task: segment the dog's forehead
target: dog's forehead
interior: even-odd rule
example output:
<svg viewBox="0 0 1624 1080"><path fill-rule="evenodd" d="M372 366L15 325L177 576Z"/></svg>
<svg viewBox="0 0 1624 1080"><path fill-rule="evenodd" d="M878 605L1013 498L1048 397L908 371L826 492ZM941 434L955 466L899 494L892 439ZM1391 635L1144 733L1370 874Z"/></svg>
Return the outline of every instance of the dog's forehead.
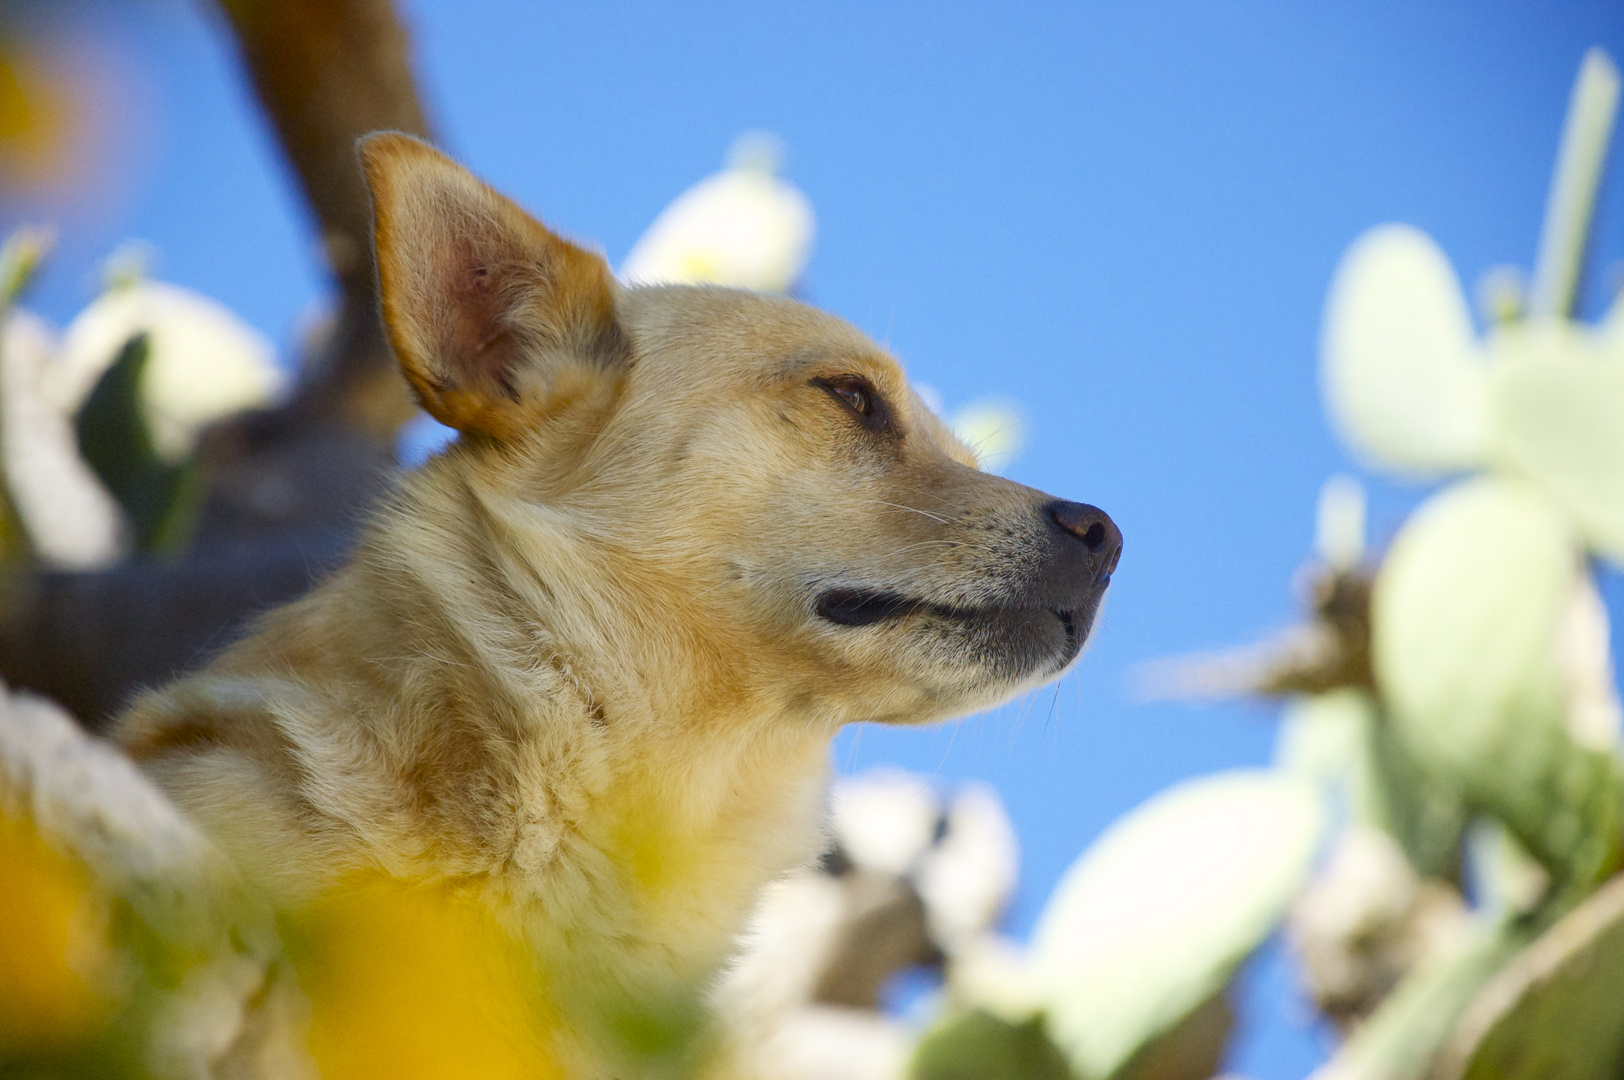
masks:
<svg viewBox="0 0 1624 1080"><path fill-rule="evenodd" d="M790 299L729 289L677 286L632 288L621 295L620 313L644 357L659 363L702 367L706 373L769 383L839 370L866 375L884 388L899 390L906 384L897 362L865 335L842 319Z"/></svg>
<svg viewBox="0 0 1624 1080"><path fill-rule="evenodd" d="M805 383L810 377L857 374L867 377L884 393L906 402L910 430L951 459L974 469L977 455L913 392L896 360L864 334L840 318L790 299L724 288L683 286L645 286L622 291L617 310L637 345L641 364L651 367L652 382L667 393L675 379L692 386L715 385L715 380L736 388L742 383L765 388Z"/></svg>

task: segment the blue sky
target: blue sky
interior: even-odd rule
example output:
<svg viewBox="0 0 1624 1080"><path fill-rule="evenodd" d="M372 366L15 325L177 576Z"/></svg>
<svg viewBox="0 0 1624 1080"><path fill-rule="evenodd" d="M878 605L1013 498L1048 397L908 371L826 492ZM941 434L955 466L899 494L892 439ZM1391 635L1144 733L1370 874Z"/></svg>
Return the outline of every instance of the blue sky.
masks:
<svg viewBox="0 0 1624 1080"><path fill-rule="evenodd" d="M769 128L789 144L786 172L813 200L820 227L805 294L883 340L952 407L989 394L1015 399L1028 417L1030 449L1008 472L1022 482L1108 509L1126 534L1124 559L1094 646L1064 683L986 716L933 730L852 730L836 747L843 769L891 762L942 777L983 776L1004 793L1024 842L1025 874L1013 926L1024 932L1062 869L1108 821L1176 778L1268 758L1272 715L1259 707L1135 703L1128 683L1133 666L1151 658L1250 640L1294 618L1290 576L1309 550L1315 492L1328 473L1353 467L1324 424L1314 370L1324 292L1340 252L1367 226L1400 219L1432 233L1470 285L1491 264L1530 265L1566 97L1583 49L1599 42L1624 59L1624 18L1608 3L1299 4L667 5L406 0L432 118L445 146L564 232L598 243L617 261L670 198L714 169L739 131ZM38 306L60 321L88 298L95 262L119 239L138 236L157 247L159 276L212 294L281 342L324 287L300 205L218 34L191 5L159 2L93 11L99 46L127 87L131 131L103 206L63 225L63 248L37 293ZM1303 1075L1321 1052L1276 956L1253 971L1236 1069L1263 1080ZM1589 312L1624 261L1624 173L1605 184ZM1376 483L1371 521L1378 537L1391 532L1419 492Z"/></svg>

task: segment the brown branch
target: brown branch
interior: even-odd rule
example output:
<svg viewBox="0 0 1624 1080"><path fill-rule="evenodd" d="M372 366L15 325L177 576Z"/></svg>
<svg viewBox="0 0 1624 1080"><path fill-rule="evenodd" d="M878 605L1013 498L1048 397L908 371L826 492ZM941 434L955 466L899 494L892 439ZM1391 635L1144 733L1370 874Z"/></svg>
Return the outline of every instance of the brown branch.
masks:
<svg viewBox="0 0 1624 1080"><path fill-rule="evenodd" d="M340 290L340 303L332 330L315 356L297 408L320 418L337 418L386 440L411 413L411 400L391 357L380 324L370 234L371 206L355 160L354 141L372 130L393 129L428 137L428 128L411 69L408 36L389 0L219 0L257 95L317 219L324 251Z"/></svg>
<svg viewBox="0 0 1624 1080"><path fill-rule="evenodd" d="M8 682L53 698L93 730L101 730L139 688L155 685L200 662L230 642L254 614L294 598L341 559L347 545L331 535L261 539L246 544L221 546L178 561L141 557L101 573L27 571L0 580L0 666Z"/></svg>
<svg viewBox="0 0 1624 1080"><path fill-rule="evenodd" d="M910 881L900 876L855 867L841 876L845 909L841 929L820 972L812 996L816 1003L877 1010L882 986L895 972L917 964L941 963L941 954L928 935L925 904Z"/></svg>
<svg viewBox="0 0 1624 1080"><path fill-rule="evenodd" d="M1311 619L1268 642L1215 654L1188 656L1153 662L1142 667L1137 679L1141 696L1150 699L1217 699L1247 697L1279 698L1303 694L1320 694L1342 686L1371 690L1375 688L1370 649L1370 604L1373 572L1364 568L1341 572L1315 567L1306 582Z"/></svg>

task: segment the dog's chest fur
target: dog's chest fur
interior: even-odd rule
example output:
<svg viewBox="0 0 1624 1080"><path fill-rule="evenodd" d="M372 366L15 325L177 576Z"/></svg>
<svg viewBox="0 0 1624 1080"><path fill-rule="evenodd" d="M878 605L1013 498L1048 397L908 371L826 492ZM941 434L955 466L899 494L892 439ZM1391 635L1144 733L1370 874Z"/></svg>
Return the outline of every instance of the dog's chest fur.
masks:
<svg viewBox="0 0 1624 1080"><path fill-rule="evenodd" d="M761 884L817 853L829 730L770 715L770 704L738 697L715 708L694 707L702 688L662 685L662 671L588 670L547 606L562 587L500 549L479 513L456 513L469 498L452 477L420 477L402 494L403 503L451 501L434 515L384 514L353 565L306 599L276 613L211 667L141 700L122 722L121 738L164 786L254 873L294 906L317 897L354 874L377 870L405 880L458 882L486 893L503 917L550 965L588 964L623 983L701 983L724 960ZM553 574L578 573L564 547Z"/></svg>

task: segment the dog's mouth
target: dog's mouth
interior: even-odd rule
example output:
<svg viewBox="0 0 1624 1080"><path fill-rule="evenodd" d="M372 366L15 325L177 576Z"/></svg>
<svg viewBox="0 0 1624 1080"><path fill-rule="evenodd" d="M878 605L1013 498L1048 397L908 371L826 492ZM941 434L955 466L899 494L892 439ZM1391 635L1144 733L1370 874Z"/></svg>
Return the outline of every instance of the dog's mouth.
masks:
<svg viewBox="0 0 1624 1080"><path fill-rule="evenodd" d="M1058 621L1064 634L1062 667L1071 662L1081 650L1087 625L1073 610L1041 606L1008 606L966 607L940 604L891 592L836 587L821 594L816 605L816 613L821 619L840 626L863 627L920 614L928 614L947 620L967 624L983 623L998 616L1021 612L1045 611Z"/></svg>
<svg viewBox="0 0 1624 1080"><path fill-rule="evenodd" d="M855 589L836 588L820 595L816 609L819 617L836 625L856 627L866 626L927 611L947 618L964 619L972 616L973 609L957 608L906 597L895 593Z"/></svg>

